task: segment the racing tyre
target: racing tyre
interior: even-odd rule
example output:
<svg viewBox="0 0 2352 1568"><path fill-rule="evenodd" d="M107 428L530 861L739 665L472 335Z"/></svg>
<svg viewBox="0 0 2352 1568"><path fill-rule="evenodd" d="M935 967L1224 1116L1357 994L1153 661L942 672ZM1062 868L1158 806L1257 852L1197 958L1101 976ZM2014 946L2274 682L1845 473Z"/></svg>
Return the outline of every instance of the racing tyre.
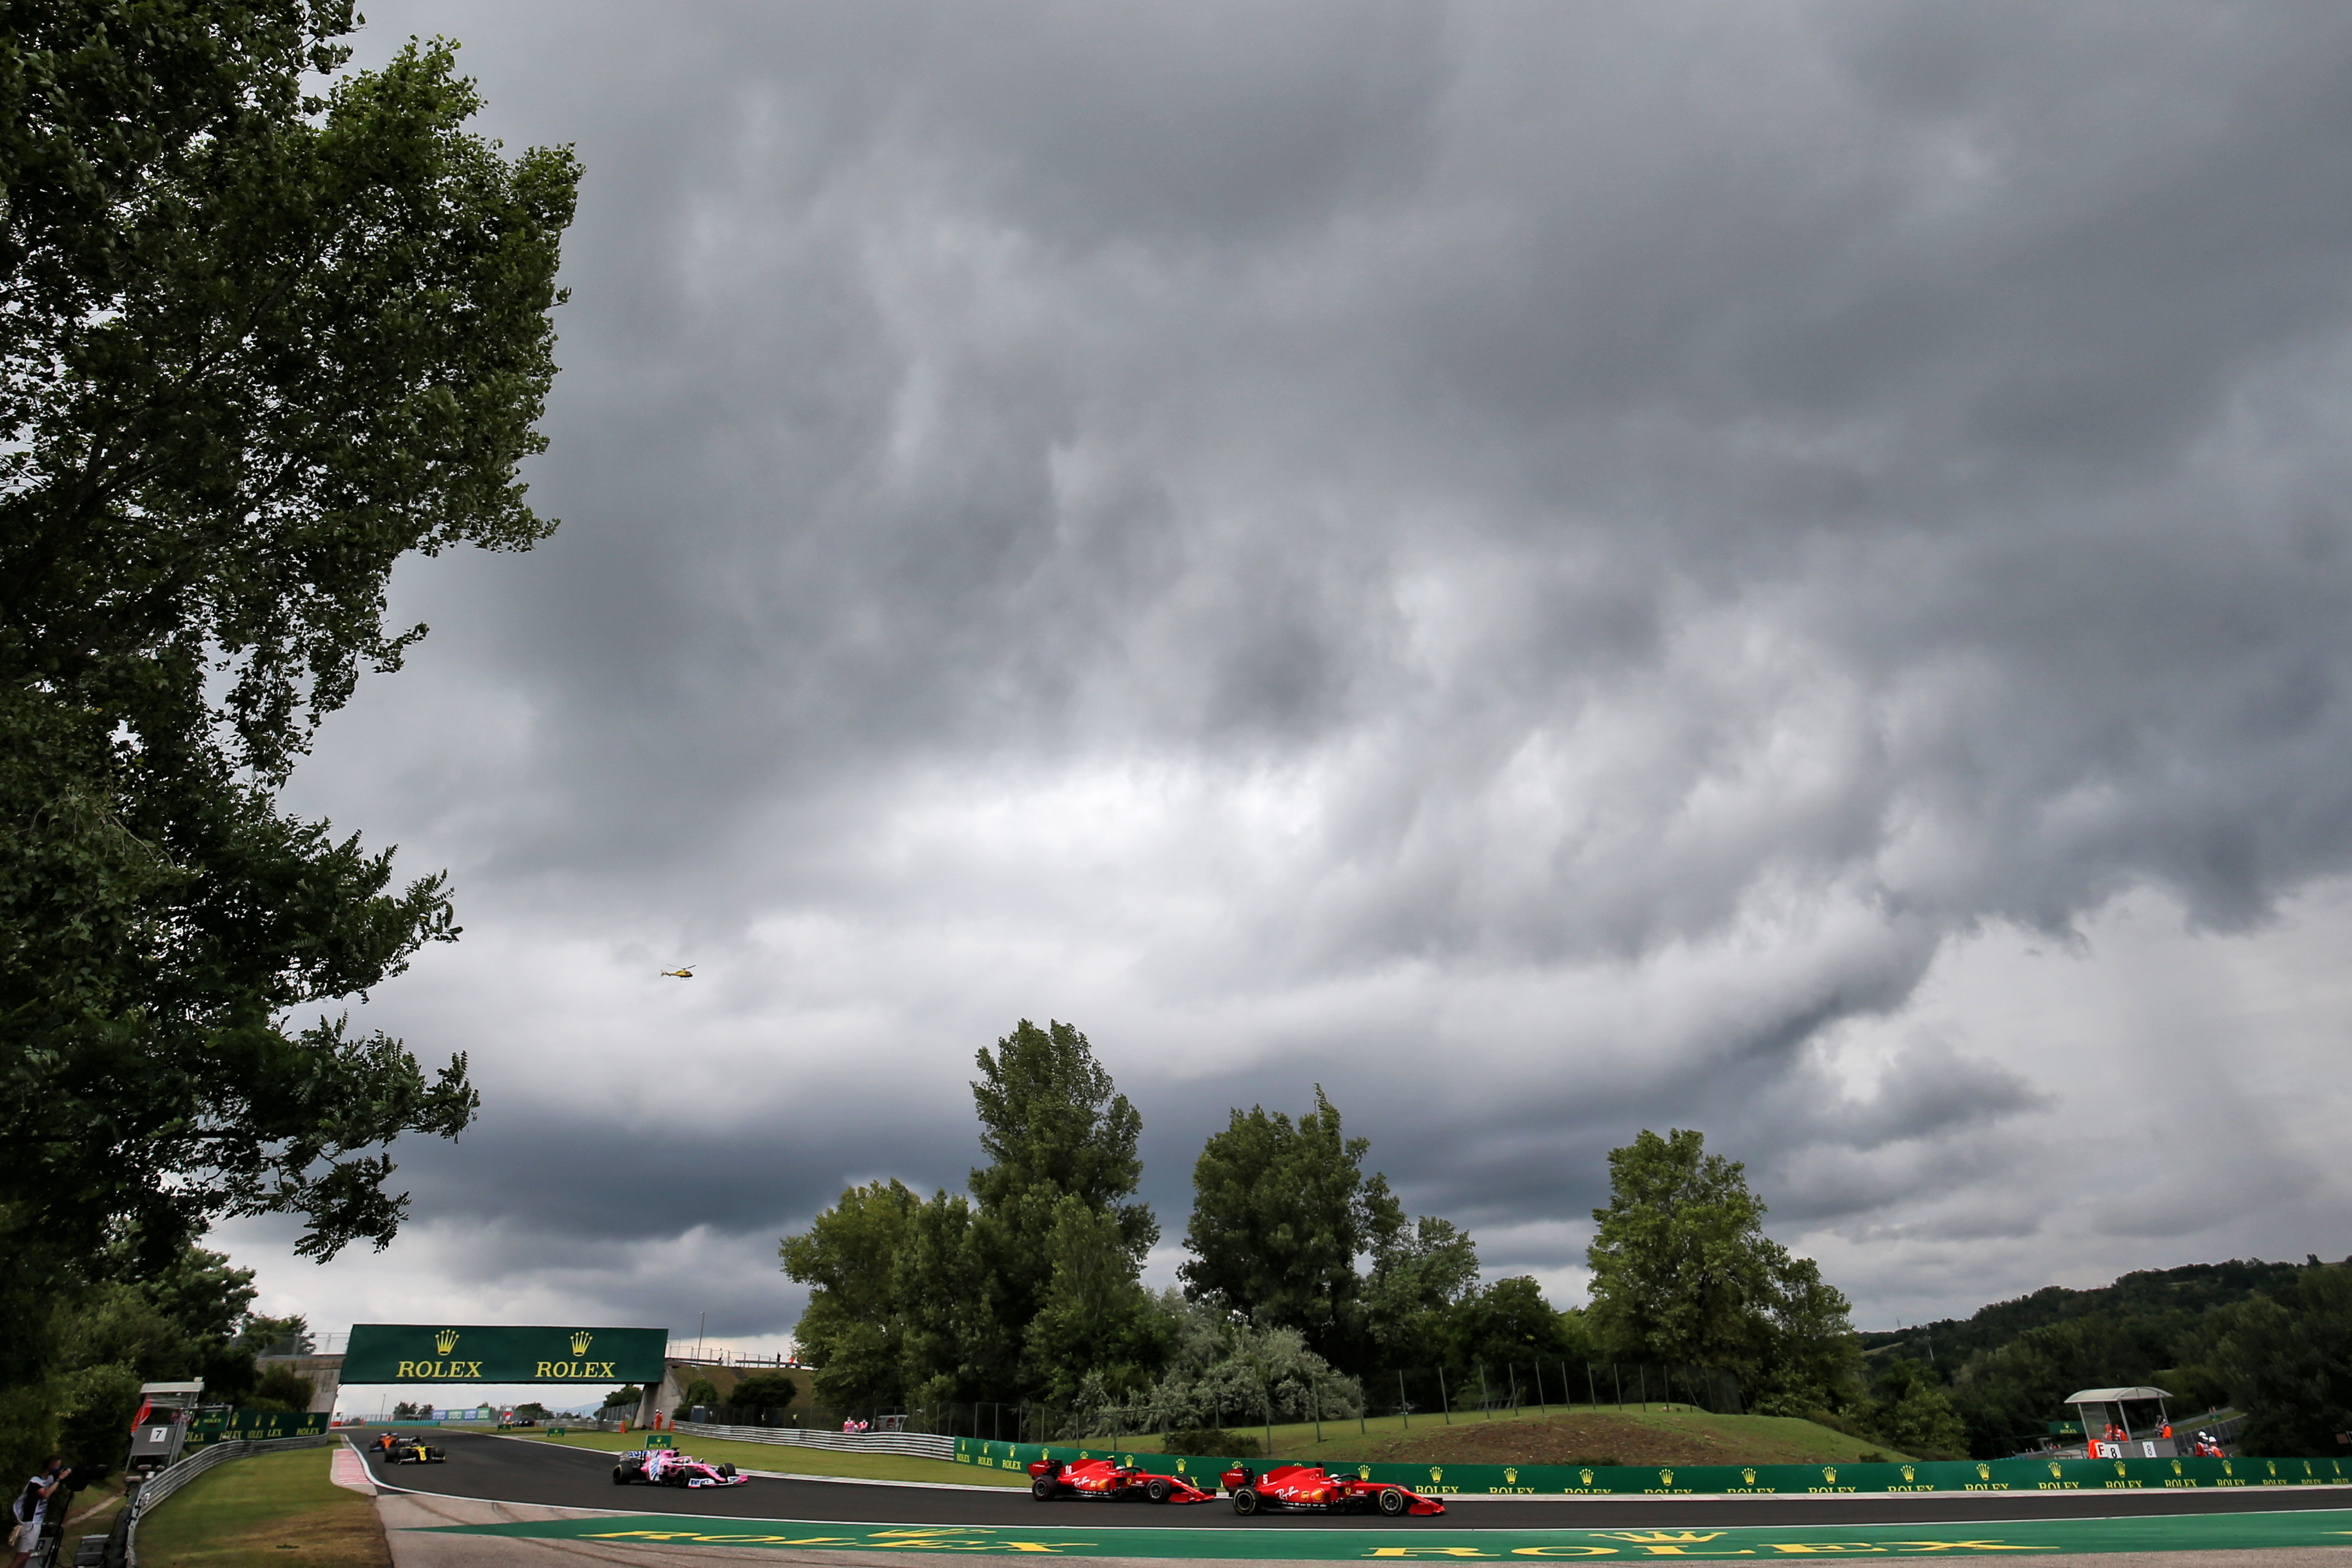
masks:
<svg viewBox="0 0 2352 1568"><path fill-rule="evenodd" d="M1167 1502L1171 1491L1169 1482L1163 1478L1153 1477L1146 1483L1145 1491L1148 1500L1155 1504Z"/></svg>
<svg viewBox="0 0 2352 1568"><path fill-rule="evenodd" d="M724 1463L719 1468L719 1472L721 1476L732 1479L737 1473L736 1467L730 1463Z"/></svg>
<svg viewBox="0 0 2352 1568"><path fill-rule="evenodd" d="M625 1485L630 1479L625 1467L616 1465L612 1471L612 1479L614 1485Z"/></svg>
<svg viewBox="0 0 2352 1568"><path fill-rule="evenodd" d="M1034 1480L1032 1488L1033 1498L1040 1501L1050 1500L1055 1496L1057 1489L1055 1483L1048 1478L1041 1477Z"/></svg>
<svg viewBox="0 0 2352 1568"><path fill-rule="evenodd" d="M1397 1517L1405 1513L1410 1506L1403 1491L1395 1488L1387 1488L1377 1493L1377 1506L1381 1513L1389 1517Z"/></svg>
<svg viewBox="0 0 2352 1568"><path fill-rule="evenodd" d="M1233 1506L1236 1514L1245 1516L1256 1514L1259 1507L1259 1496L1252 1487L1244 1486L1233 1493Z"/></svg>

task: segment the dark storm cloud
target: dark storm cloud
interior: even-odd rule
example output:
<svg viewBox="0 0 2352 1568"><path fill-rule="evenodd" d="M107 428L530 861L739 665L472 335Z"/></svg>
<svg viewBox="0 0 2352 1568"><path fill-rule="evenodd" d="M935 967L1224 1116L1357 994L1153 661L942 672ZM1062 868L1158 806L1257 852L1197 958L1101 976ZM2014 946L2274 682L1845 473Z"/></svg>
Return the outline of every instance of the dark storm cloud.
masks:
<svg viewBox="0 0 2352 1568"><path fill-rule="evenodd" d="M522 4L378 15L369 42L457 31L509 142L575 140L591 173L567 255L562 363L534 495L565 527L527 560L439 563L401 584L435 637L331 731L305 797L457 873L477 967L425 968L375 1006L418 1041L474 1048L501 1133L413 1161L422 1213L579 1237L771 1236L868 1174L960 1180L970 1054L1024 1013L1077 1018L1146 1109L1152 1195L1174 1240L1197 1141L1237 1101L1301 1108L1323 1080L1415 1206L1465 1215L1531 1266L1567 1266L1612 1148L1640 1126L1697 1125L1759 1174L1786 1222L1857 1238L1996 1237L1978 1271L1890 1251L1873 1292L2039 1283L2063 1247L1969 1195L2063 1169L2049 1130L2080 1107L2029 1023L1970 1036L2008 973L1922 1034L1927 977L2015 925L2097 972L2102 913L2152 893L2205 933L2260 933L2352 855L2352 564L2345 547L2352 331L2352 16L2326 5L1163 6L548 7ZM2250 1089L2230 1194L2310 1173L2286 1100ZM2054 1219L2082 1258L2159 1221L2082 1200ZM565 1133L631 1155L572 1181L536 1179ZM704 961L699 990L646 992L653 967ZM2142 1123L2183 1131L2192 1110L2137 1089ZM731 1173L722 1190L689 1178L702 1151ZM2126 997L2100 1027L2136 1039Z"/></svg>

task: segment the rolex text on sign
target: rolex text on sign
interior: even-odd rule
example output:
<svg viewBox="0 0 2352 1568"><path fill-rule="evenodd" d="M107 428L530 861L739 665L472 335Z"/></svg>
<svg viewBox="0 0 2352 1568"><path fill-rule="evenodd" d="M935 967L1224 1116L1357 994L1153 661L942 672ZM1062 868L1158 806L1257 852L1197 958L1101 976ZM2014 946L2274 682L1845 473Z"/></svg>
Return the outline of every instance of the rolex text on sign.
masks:
<svg viewBox="0 0 2352 1568"><path fill-rule="evenodd" d="M667 1337L667 1329L562 1324L523 1327L431 1324L355 1324L344 1359L342 1384L492 1384L657 1383L663 1375Z"/></svg>

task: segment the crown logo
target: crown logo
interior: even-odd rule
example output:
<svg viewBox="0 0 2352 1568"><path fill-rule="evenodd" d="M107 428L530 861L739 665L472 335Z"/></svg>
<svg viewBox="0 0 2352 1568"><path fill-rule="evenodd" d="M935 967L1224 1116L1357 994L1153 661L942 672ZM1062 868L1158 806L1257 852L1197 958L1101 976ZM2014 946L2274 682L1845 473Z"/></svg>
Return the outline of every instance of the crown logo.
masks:
<svg viewBox="0 0 2352 1568"><path fill-rule="evenodd" d="M1830 1483L1834 1483L1837 1472L1835 1467L1824 1467L1822 1471L1825 1482Z"/></svg>
<svg viewBox="0 0 2352 1568"><path fill-rule="evenodd" d="M2052 1461L2048 1466L2049 1472L2053 1479L2062 1477L2063 1473L2060 1464Z"/></svg>
<svg viewBox="0 0 2352 1568"><path fill-rule="evenodd" d="M1580 1469L1579 1473L1580 1483L1587 1486L1591 1484L1593 1478L1593 1470L1587 1468Z"/></svg>
<svg viewBox="0 0 2352 1568"><path fill-rule="evenodd" d="M453 1351L460 1337L458 1331L452 1329L444 1329L435 1335L435 1343L440 1354L446 1356Z"/></svg>
<svg viewBox="0 0 2352 1568"><path fill-rule="evenodd" d="M1671 1486L1674 1473L1671 1468L1661 1468L1659 1475L1662 1486Z"/></svg>
<svg viewBox="0 0 2352 1568"><path fill-rule="evenodd" d="M585 1331L579 1331L572 1333L570 1339L571 1349L575 1356L585 1354L593 1342L593 1334Z"/></svg>
<svg viewBox="0 0 2352 1568"><path fill-rule="evenodd" d="M1754 1485L1756 1472L1753 1468L1742 1468L1741 1473L1743 1483L1748 1485Z"/></svg>
<svg viewBox="0 0 2352 1568"><path fill-rule="evenodd" d="M2224 1463L2224 1470L2225 1476L2233 1476L2234 1472L2232 1461L2225 1457Z"/></svg>
<svg viewBox="0 0 2352 1568"><path fill-rule="evenodd" d="M1442 1468L1433 1467L1430 1471L1430 1478L1433 1483L1442 1481L1443 1471Z"/></svg>
<svg viewBox="0 0 2352 1568"><path fill-rule="evenodd" d="M2172 1463L2171 1468L2174 1474L2179 1475L2183 1474L2183 1467L2179 1459L2175 1459Z"/></svg>
<svg viewBox="0 0 2352 1568"><path fill-rule="evenodd" d="M2274 1462L2269 1462L2266 1466L2268 1474L2274 1477L2277 1473L2276 1469L2276 1466Z"/></svg>
<svg viewBox="0 0 2352 1568"><path fill-rule="evenodd" d="M1911 1482L1915 1478L1915 1468L1907 1464L1901 1467L1901 1472L1906 1482Z"/></svg>
<svg viewBox="0 0 2352 1568"><path fill-rule="evenodd" d="M1506 1479L1507 1484L1516 1485L1517 1472L1515 1468L1506 1468Z"/></svg>
<svg viewBox="0 0 2352 1568"><path fill-rule="evenodd" d="M2126 1475L2126 1467L2123 1461L2116 1461L2115 1466L2117 1476L2122 1477Z"/></svg>
<svg viewBox="0 0 2352 1568"><path fill-rule="evenodd" d="M1370 1477L1368 1465L1359 1467L1358 1475L1360 1479L1369 1480Z"/></svg>
<svg viewBox="0 0 2352 1568"><path fill-rule="evenodd" d="M1979 1463L1976 1468L1980 1479L1990 1479L1990 1471L1989 1464Z"/></svg>
<svg viewBox="0 0 2352 1568"><path fill-rule="evenodd" d="M1722 1532L1671 1531L1596 1531L1596 1535L1634 1543L1668 1544L1703 1543L1718 1538Z"/></svg>

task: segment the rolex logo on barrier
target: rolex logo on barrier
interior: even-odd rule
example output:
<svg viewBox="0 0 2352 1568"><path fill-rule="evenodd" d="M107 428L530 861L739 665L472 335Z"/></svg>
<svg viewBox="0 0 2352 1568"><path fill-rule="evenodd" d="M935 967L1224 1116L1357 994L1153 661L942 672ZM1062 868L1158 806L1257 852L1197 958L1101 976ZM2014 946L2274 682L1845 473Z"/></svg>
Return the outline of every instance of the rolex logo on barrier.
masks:
<svg viewBox="0 0 2352 1568"><path fill-rule="evenodd" d="M1659 1477L1662 1486L1672 1487L1674 1473L1671 1468L1660 1468Z"/></svg>
<svg viewBox="0 0 2352 1568"><path fill-rule="evenodd" d="M2048 1464L2049 1474L2054 1479L2062 1477L2063 1471L2060 1464L2054 1461Z"/></svg>
<svg viewBox="0 0 2352 1568"><path fill-rule="evenodd" d="M1579 1473L1580 1483L1589 1487L1593 1481L1593 1470L1588 1468L1580 1469Z"/></svg>
<svg viewBox="0 0 2352 1568"><path fill-rule="evenodd" d="M1596 1536L1641 1544L1699 1544L1717 1539L1722 1532L1671 1531L1653 1530L1642 1531L1594 1531Z"/></svg>
<svg viewBox="0 0 2352 1568"><path fill-rule="evenodd" d="M1430 1471L1430 1479L1433 1483L1442 1482L1443 1473L1442 1468L1433 1467Z"/></svg>
<svg viewBox="0 0 2352 1568"><path fill-rule="evenodd" d="M1755 1483L1756 1473L1753 1468L1742 1468L1741 1473L1743 1483L1751 1486Z"/></svg>
<svg viewBox="0 0 2352 1568"><path fill-rule="evenodd" d="M2116 1473L2119 1477L2125 1477L2127 1473L2126 1463L2119 1460L2115 1463Z"/></svg>
<svg viewBox="0 0 2352 1568"><path fill-rule="evenodd" d="M1990 1472L1989 1464L1979 1463L1976 1468L1980 1479L1990 1480Z"/></svg>
<svg viewBox="0 0 2352 1568"><path fill-rule="evenodd" d="M435 1343L439 1353L444 1356L450 1354L460 1339L459 1332L453 1329L444 1329L435 1335Z"/></svg>
<svg viewBox="0 0 2352 1568"><path fill-rule="evenodd" d="M1369 1465L1359 1467L1358 1476L1360 1479L1369 1480L1370 1477Z"/></svg>
<svg viewBox="0 0 2352 1568"><path fill-rule="evenodd" d="M1511 1485L1516 1485L1517 1472L1515 1468L1507 1468L1505 1472L1506 1483Z"/></svg>
<svg viewBox="0 0 2352 1568"><path fill-rule="evenodd" d="M2172 1461L2171 1468L2174 1474L2178 1476L2183 1474L2183 1468L2181 1462L2177 1458Z"/></svg>
<svg viewBox="0 0 2352 1568"><path fill-rule="evenodd" d="M1822 1472L1825 1483L1834 1484L1836 1478L1836 1470L1834 1467L1824 1467Z"/></svg>
<svg viewBox="0 0 2352 1568"><path fill-rule="evenodd" d="M1901 1473L1905 1481L1908 1483L1915 1479L1916 1471L1913 1466L1906 1464L1901 1467Z"/></svg>
<svg viewBox="0 0 2352 1568"><path fill-rule="evenodd" d="M571 1347L575 1356L585 1355L594 1337L587 1331L579 1331L572 1333L570 1339Z"/></svg>

